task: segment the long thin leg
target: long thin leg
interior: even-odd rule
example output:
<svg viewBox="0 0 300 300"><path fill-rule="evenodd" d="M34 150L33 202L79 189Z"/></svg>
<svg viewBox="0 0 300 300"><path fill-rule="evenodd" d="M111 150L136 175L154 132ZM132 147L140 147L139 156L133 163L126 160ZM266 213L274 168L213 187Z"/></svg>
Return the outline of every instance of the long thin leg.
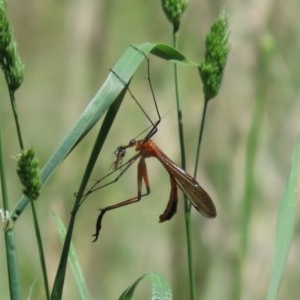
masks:
<svg viewBox="0 0 300 300"><path fill-rule="evenodd" d="M82 197L80 204L81 205L90 194L100 189L110 185L113 183L117 182L120 178L129 168L136 160L142 154L138 153L135 155L125 163L117 168L117 169L111 172L105 176L95 182L90 188ZM102 181L117 171L120 170L122 170L121 171L115 179L107 183L100 186L98 186Z"/></svg>
<svg viewBox="0 0 300 300"><path fill-rule="evenodd" d="M154 103L158 119L155 123L150 120L153 126L149 133L147 135L144 140L145 141L149 140L157 131L157 127L159 124L161 120L161 118L157 104L157 103L154 91L150 77L150 63L149 59L145 53L133 45L130 46L133 48L144 56L147 62L147 78L152 96Z"/></svg>
<svg viewBox="0 0 300 300"><path fill-rule="evenodd" d="M163 222L167 220L170 220L176 212L177 211L178 195L177 190L178 190L176 181L174 177L170 174L170 178L171 188L169 200L166 208L162 215L160 215L159 220L161 222Z"/></svg>
<svg viewBox="0 0 300 300"><path fill-rule="evenodd" d="M129 93L131 97L135 102L149 121L151 123L152 127L144 139L144 142L148 140L157 132L157 128L161 120L161 118L158 107L155 95L150 76L150 63L149 59L145 53L133 45L131 45L131 47L144 56L147 62L147 78L149 85L149 86L153 100L158 119L157 121L153 122L142 106L133 94L129 87L129 84L124 81L115 71L111 69L111 72L119 79L121 83L123 83Z"/></svg>
<svg viewBox="0 0 300 300"><path fill-rule="evenodd" d="M142 189L142 178L144 181L147 193L148 195L150 192L150 184L148 176L147 167L145 162L145 158L143 157L142 156L138 164L138 196Z"/></svg>
<svg viewBox="0 0 300 300"><path fill-rule="evenodd" d="M97 220L96 225L96 232L92 235L95 237L93 241L94 243L98 239L102 225L102 220L104 216L105 213L114 209L118 208L138 202L142 199L141 198L149 194L150 193L150 189L149 182L145 160L142 156L141 158L138 165L138 171L137 175L138 187L137 196L131 198L113 205L108 206L104 208L100 209L100 213ZM146 187L146 191L143 195L142 193L142 183L143 179Z"/></svg>
<svg viewBox="0 0 300 300"><path fill-rule="evenodd" d="M135 102L153 126L154 126L154 123L150 118L142 106L133 94L129 87L129 84L124 81L113 69L109 70L114 74L125 87L129 93L131 97Z"/></svg>

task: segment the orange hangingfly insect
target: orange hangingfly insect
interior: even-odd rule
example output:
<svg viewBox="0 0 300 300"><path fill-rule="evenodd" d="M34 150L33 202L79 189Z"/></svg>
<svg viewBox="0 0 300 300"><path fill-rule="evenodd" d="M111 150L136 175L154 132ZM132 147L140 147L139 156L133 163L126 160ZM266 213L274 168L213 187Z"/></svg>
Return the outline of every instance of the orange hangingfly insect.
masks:
<svg viewBox="0 0 300 300"><path fill-rule="evenodd" d="M102 208L98 217L96 225L96 231L94 235L94 242L98 239L101 228L102 220L106 212L121 207L138 202L143 197L150 193L150 186L145 159L151 157L156 157L166 169L170 177L171 190L169 200L165 211L160 215L159 219L160 223L170 219L176 213L178 198L177 192L178 186L188 198L194 207L205 217L212 218L216 217L216 209L212 200L208 194L199 184L196 180L185 171L178 166L164 154L162 150L156 145L152 139L153 135L157 132L157 127L161 120L155 97L150 79L149 62L148 57L138 49L134 48L144 55L148 63L148 80L158 118L157 122L153 122L130 90L127 83L125 82L112 70L111 71L125 86L133 99L151 123L151 128L143 139L133 139L126 145L120 145L114 153L115 160L112 164L113 171L94 183L90 189L83 196L81 203L92 193L117 181L129 168L139 158L137 174L138 184L137 195L124 201ZM127 149L134 147L137 152L133 157L123 164L122 163ZM117 171L120 171L117 177L112 181L102 185L100 183ZM144 180L146 189L145 193L142 193L142 186Z"/></svg>
<svg viewBox="0 0 300 300"><path fill-rule="evenodd" d="M101 225L104 214L108 211L140 201L142 197L148 195L150 192L150 188L149 181L145 159L151 157L156 157L162 164L170 175L171 190L169 200L165 211L160 215L159 220L161 222L171 219L176 212L178 199L177 190L178 186L191 202L194 207L204 216L210 218L216 217L216 209L212 200L208 194L199 184L195 179L178 166L165 155L159 147L155 144L153 140L149 139L150 140L131 140L128 145L117 148L123 151L128 148L135 147L135 150L139 152L131 158L126 164L126 168L122 171L122 175L139 157L140 159L138 165L138 191L137 196L131 198L116 204L102 208L97 220L95 236L94 242L97 240L101 229ZM142 181L144 181L146 188L146 192L142 195Z"/></svg>

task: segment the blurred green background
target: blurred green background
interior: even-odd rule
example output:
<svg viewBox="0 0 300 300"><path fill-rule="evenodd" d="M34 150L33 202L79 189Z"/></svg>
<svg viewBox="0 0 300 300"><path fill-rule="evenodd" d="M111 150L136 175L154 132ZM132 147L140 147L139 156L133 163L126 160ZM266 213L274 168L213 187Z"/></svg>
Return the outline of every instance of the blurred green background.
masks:
<svg viewBox="0 0 300 300"><path fill-rule="evenodd" d="M288 173L292 150L300 125L299 78L300 74L299 45L300 26L299 19L300 2L295 0L279 1L191 1L182 20L180 32L180 50L193 59L198 61L203 57L205 34L224 8L230 20L230 53L220 94L209 104L201 154L198 179L215 201L219 217L208 221L193 210L192 219L198 299L231 299L235 284L235 277L240 234L242 202L244 192L245 158L248 134L257 99L262 102L263 111L255 172L255 186L247 262L243 270L242 299L263 299L267 295L273 260L278 206L285 178ZM82 111L93 97L118 59L129 44L148 42L171 43L171 26L166 19L158 1L119 0L99 1L26 1L16 0L8 2L8 11L21 56L26 67L24 84L17 93L18 107L26 145L34 147L43 165L70 129ZM159 224L158 217L165 207L169 196L169 176L155 159L148 159L148 167L152 193L139 204L114 211L105 217L99 242L91 243L99 208L128 198L136 194L136 166L132 167L119 182L92 195L80 210L74 234L74 243L92 299L116 299L126 287L142 274L149 272L162 272L171 282L175 299L187 299L189 295L186 256L183 206L180 202L178 212L170 222ZM74 197L97 133L95 129L68 158L42 191L38 205L50 281L52 285L61 253L61 246L51 212L57 212L67 225ZM150 56L151 77L160 111L164 116L154 140L173 161L180 162L172 65ZM33 290L32 299L43 299L43 286L30 209L16 223L15 228L23 277L24 298ZM182 67L180 71L181 80L180 91L184 101L183 114L189 170L192 174L203 100L202 89L196 70ZM124 101L101 155L93 178L98 179L107 173L113 160L112 154L118 145L126 143L149 124L127 95ZM0 96L5 102L1 115L5 124L6 155L12 207L20 195L20 186L16 178L14 155L19 151L7 92L3 77L0 83ZM294 241L279 299L300 299L299 226L298 221ZM154 114L151 95L146 82L146 65L135 75L131 90L154 119ZM80 299L72 275L69 269L64 290L65 299ZM0 283L1 297L9 299L7 280L3 275ZM5 251L2 242L0 246L2 273L6 274ZM145 299L143 288L137 294L135 299Z"/></svg>

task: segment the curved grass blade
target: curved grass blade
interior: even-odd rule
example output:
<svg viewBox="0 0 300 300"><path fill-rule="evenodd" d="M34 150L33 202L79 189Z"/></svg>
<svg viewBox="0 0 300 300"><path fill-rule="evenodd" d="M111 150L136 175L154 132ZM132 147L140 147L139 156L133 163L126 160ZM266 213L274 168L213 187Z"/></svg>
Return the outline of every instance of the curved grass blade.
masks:
<svg viewBox="0 0 300 300"><path fill-rule="evenodd" d="M194 67L198 67L200 63L193 62L193 61L189 59L176 49L166 44L158 44L151 50L151 54L166 60L171 61L175 63L179 63L186 66Z"/></svg>
<svg viewBox="0 0 300 300"><path fill-rule="evenodd" d="M163 275L156 273L147 273L138 278L135 282L126 289L119 298L119 300L131 300L133 296L135 290L138 285L142 279L145 279L150 283L151 287L152 296L151 299L154 300L172 300L172 293L171 288L167 280Z"/></svg>
<svg viewBox="0 0 300 300"><path fill-rule="evenodd" d="M20 265L18 264L17 249L16 245L14 231L10 230L5 233L5 237L7 264L7 270L9 277L9 283L10 295L11 299L22 299L22 291ZM4 266L3 268L3 273L4 271Z"/></svg>
<svg viewBox="0 0 300 300"><path fill-rule="evenodd" d="M70 250L68 257L69 261L72 271L74 277L78 288L81 299L87 299L85 300L91 299L80 267L78 261L76 253L74 248L72 244L71 243ZM66 234L66 229L62 221L57 214L53 213L53 217L58 229L59 235L62 242L64 241Z"/></svg>
<svg viewBox="0 0 300 300"><path fill-rule="evenodd" d="M91 174L94 166L96 163L99 154L101 150L109 130L121 104L123 98L125 94L125 88L122 93L118 97L116 101L111 105L106 115L101 127L91 154L78 191L67 230L64 241L63 248L52 291L51 298L54 299L61 299L62 297L64 282L65 278L66 270L73 231L77 212L80 206L81 199Z"/></svg>
<svg viewBox="0 0 300 300"><path fill-rule="evenodd" d="M277 232L276 241L275 255L270 285L268 293L267 300L276 300L280 286L285 269L288 256L292 242L294 231L296 215L296 206L298 195L299 174L300 152L300 136L296 143L293 154L291 170L288 176L284 187L279 211Z"/></svg>

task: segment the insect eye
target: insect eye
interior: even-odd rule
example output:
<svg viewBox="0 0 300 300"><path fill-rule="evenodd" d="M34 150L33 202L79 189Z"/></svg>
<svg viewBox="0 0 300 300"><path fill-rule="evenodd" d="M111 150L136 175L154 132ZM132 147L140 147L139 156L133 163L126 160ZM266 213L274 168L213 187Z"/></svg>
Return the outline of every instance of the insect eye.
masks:
<svg viewBox="0 0 300 300"><path fill-rule="evenodd" d="M117 148L114 152L115 157L116 156L119 156L124 157L126 153L126 149L125 146L122 145L118 147Z"/></svg>
<svg viewBox="0 0 300 300"><path fill-rule="evenodd" d="M118 154L122 157L124 157L126 154L126 150L125 146L119 146L118 149Z"/></svg>
<svg viewBox="0 0 300 300"><path fill-rule="evenodd" d="M133 139L131 141L130 139L129 145L131 146L135 145L136 141L137 140Z"/></svg>

